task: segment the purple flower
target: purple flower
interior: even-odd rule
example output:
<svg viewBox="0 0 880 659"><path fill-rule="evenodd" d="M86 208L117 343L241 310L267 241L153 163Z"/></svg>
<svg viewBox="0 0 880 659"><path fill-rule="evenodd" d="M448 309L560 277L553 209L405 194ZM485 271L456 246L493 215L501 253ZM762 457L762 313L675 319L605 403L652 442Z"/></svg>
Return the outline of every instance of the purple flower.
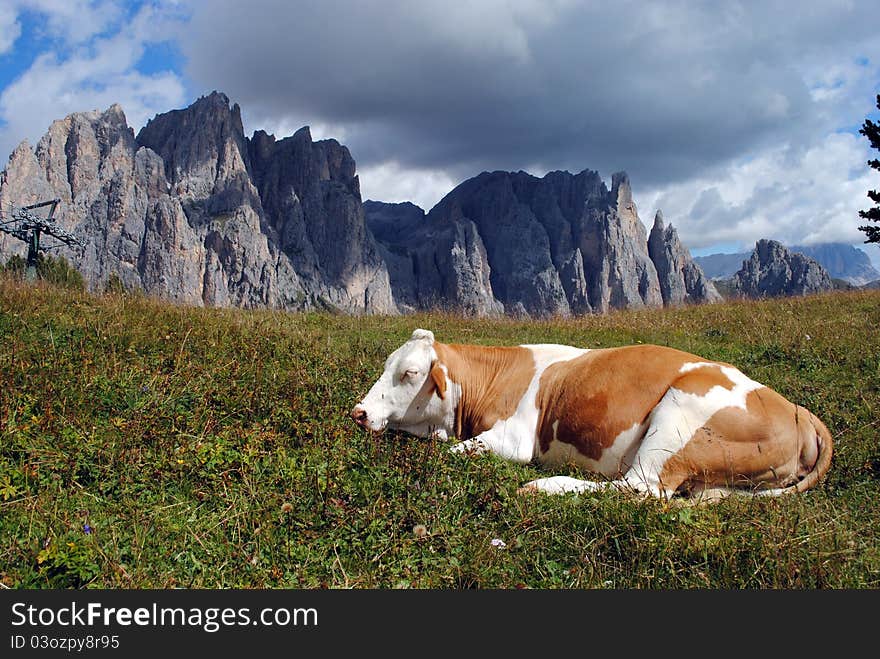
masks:
<svg viewBox="0 0 880 659"><path fill-rule="evenodd" d="M85 534L91 534L92 532L92 528L88 523L84 523L83 530Z"/></svg>

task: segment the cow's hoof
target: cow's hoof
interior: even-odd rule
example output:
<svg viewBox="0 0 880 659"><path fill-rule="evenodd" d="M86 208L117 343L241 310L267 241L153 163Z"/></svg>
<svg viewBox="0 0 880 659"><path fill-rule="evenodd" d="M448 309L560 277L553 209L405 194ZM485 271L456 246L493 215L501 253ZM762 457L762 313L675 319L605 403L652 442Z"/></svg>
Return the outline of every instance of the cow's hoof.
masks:
<svg viewBox="0 0 880 659"><path fill-rule="evenodd" d="M517 489L517 495L534 495L538 494L540 490L536 484L531 482L522 486Z"/></svg>

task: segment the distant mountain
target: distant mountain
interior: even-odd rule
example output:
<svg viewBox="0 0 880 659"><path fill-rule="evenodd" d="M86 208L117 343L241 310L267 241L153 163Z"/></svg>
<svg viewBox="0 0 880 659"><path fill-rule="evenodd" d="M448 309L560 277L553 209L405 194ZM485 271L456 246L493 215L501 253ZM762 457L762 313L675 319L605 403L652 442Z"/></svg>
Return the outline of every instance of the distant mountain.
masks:
<svg viewBox="0 0 880 659"><path fill-rule="evenodd" d="M808 246L788 246L789 251L800 253L813 258L825 268L832 278L841 279L856 286L861 286L873 280L880 279L880 273L872 265L869 257L864 251L846 243L834 242L836 243L824 243ZM742 265L743 261L750 257L751 252L728 254L713 254L694 258L695 262L701 267L706 275L713 279L722 279L731 277Z"/></svg>
<svg viewBox="0 0 880 659"><path fill-rule="evenodd" d="M698 256L694 257L695 263L701 267L706 276L712 279L726 279L730 277L741 268L743 262L749 258L751 252L741 252L739 253L718 253L702 256Z"/></svg>
<svg viewBox="0 0 880 659"><path fill-rule="evenodd" d="M789 250L779 242L765 239L758 241L753 252L729 281L730 289L734 295L753 298L804 295L834 290L834 284L828 272L815 260L800 253Z"/></svg>
<svg viewBox="0 0 880 659"><path fill-rule="evenodd" d="M864 251L846 243L822 243L809 246L793 246L789 248L793 251L801 253L814 259L824 266L832 277L842 279L856 286L861 286L880 277L880 273L873 266L868 255Z"/></svg>

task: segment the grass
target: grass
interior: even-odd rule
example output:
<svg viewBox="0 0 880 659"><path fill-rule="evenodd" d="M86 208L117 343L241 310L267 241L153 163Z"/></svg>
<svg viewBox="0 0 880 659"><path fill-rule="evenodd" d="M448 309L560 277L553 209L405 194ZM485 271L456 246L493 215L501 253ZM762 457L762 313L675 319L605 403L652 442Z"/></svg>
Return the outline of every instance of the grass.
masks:
<svg viewBox="0 0 880 659"><path fill-rule="evenodd" d="M540 321L469 319L446 314L370 317L172 307L143 297L112 294L100 296L2 277L0 287L0 583L11 588L398 588L877 588L880 584L880 427L880 292L842 292L804 298L723 304ZM683 508L612 493L554 497L519 497L515 488L530 479L553 474L534 465L515 466L491 456L469 457L450 454L442 444L389 433L375 438L355 428L346 413L375 380L388 353L405 341L416 326L433 329L440 341L497 344L556 342L595 347L643 342L665 344L731 363L821 416L837 439L831 472L819 487L802 495L772 499L733 499L711 506Z"/></svg>

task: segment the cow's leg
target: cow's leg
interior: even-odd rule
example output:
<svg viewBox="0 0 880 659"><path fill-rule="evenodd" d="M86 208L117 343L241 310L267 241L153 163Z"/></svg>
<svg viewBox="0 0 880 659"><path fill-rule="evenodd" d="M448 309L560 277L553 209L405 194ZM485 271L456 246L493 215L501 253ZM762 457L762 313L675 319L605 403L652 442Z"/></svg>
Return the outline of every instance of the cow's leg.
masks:
<svg viewBox="0 0 880 659"><path fill-rule="evenodd" d="M507 460L520 464L525 464L531 461L534 455L534 449L535 443L534 432L529 433L521 424L515 421L507 420L499 422L492 428L471 439L454 444L450 450L454 452L479 454L487 452L495 454Z"/></svg>
<svg viewBox="0 0 880 659"><path fill-rule="evenodd" d="M611 482L591 481L578 479L566 476L554 476L530 481L517 490L521 493L540 492L548 494L556 494L590 492L603 490L611 487Z"/></svg>
<svg viewBox="0 0 880 659"><path fill-rule="evenodd" d="M606 481L583 480L564 476L558 476L534 480L519 488L521 492L542 492L552 494L604 491L610 488L667 499L672 497L683 480L676 474L676 482L665 482L660 478L666 461L683 447L693 434L694 428L688 427L688 419L681 414L681 403L674 390L669 391L651 414L648 425L639 447L622 477Z"/></svg>
<svg viewBox="0 0 880 659"><path fill-rule="evenodd" d="M565 476L557 476L538 479L528 482L519 489L519 493L540 492L550 494L593 492L603 491L614 488L623 491L654 496L660 498L670 498L674 492L655 484L653 480L632 474L630 470L624 478L607 481L597 481L583 480Z"/></svg>

